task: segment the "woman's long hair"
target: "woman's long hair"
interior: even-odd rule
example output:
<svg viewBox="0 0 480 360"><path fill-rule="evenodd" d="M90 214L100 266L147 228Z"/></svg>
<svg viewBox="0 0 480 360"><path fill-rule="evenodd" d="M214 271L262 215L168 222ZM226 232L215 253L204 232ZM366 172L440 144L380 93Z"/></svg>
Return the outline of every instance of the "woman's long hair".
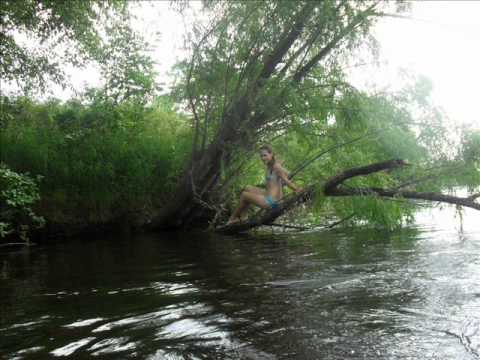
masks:
<svg viewBox="0 0 480 360"><path fill-rule="evenodd" d="M267 164L269 168L272 168L276 162L276 159L272 149L271 145L265 144L261 146L259 150L260 151L264 150L271 154L272 154L272 158Z"/></svg>

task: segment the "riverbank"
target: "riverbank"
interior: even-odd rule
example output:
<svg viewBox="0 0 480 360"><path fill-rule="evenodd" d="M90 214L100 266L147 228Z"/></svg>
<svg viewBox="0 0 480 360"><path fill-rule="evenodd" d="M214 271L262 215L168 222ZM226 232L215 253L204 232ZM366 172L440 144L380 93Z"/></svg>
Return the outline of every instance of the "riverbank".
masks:
<svg viewBox="0 0 480 360"><path fill-rule="evenodd" d="M174 111L172 103L166 98L159 98L150 107L127 103L117 105L104 102L83 103L79 100L62 103L55 100L39 103L26 98L4 98L2 100L2 111L0 139L1 146L0 161L4 169L0 177L0 184L7 191L0 196L0 217L3 223L11 223L11 228L18 237L25 227L32 229L45 222L44 230L36 230L32 237L70 236L82 233L110 231L120 228L138 226L159 209L170 196L178 174L183 168L191 144L190 131L186 119Z"/></svg>

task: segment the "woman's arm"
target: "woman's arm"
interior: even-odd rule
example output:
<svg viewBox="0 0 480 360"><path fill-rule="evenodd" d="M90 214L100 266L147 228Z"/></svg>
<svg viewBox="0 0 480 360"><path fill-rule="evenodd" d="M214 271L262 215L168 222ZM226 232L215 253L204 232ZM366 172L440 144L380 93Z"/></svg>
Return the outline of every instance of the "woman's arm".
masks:
<svg viewBox="0 0 480 360"><path fill-rule="evenodd" d="M288 177L288 175L285 169L278 164L273 165L273 171L282 179L287 186L297 193L301 192L304 189L302 189L292 182Z"/></svg>

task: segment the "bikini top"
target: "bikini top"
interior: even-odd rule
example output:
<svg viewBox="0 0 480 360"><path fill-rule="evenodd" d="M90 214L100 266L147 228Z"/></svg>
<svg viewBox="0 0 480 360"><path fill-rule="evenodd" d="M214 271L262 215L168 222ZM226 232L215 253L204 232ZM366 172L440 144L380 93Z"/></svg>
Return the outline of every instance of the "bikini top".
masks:
<svg viewBox="0 0 480 360"><path fill-rule="evenodd" d="M283 186L283 181L279 175L278 177L278 174L270 169L267 169L266 171L265 180L267 184L269 181L273 181L276 182L281 186Z"/></svg>

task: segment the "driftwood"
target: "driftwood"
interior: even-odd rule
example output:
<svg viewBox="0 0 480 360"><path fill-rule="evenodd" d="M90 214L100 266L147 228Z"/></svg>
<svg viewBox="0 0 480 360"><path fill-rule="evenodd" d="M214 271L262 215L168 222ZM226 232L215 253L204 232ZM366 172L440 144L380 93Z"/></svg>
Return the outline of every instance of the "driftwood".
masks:
<svg viewBox="0 0 480 360"><path fill-rule="evenodd" d="M378 196L390 198L400 198L432 201L437 202L443 202L472 208L480 211L480 204L474 201L480 197L480 193L466 198L431 192L422 192L408 191L397 189L386 189L373 187L359 188L345 187L341 185L347 180L354 177L367 175L384 170L389 170L410 165L406 161L399 159L394 159L365 166L348 169L328 179L320 185L321 192L326 196ZM226 225L216 228L216 231L227 234L232 234L242 232L259 226L272 224L277 218L293 208L311 199L315 194L315 190L316 186L312 185L305 188L304 191L298 194L291 194L280 201L278 207L270 210L260 210L255 216L248 220L234 223L230 225Z"/></svg>

